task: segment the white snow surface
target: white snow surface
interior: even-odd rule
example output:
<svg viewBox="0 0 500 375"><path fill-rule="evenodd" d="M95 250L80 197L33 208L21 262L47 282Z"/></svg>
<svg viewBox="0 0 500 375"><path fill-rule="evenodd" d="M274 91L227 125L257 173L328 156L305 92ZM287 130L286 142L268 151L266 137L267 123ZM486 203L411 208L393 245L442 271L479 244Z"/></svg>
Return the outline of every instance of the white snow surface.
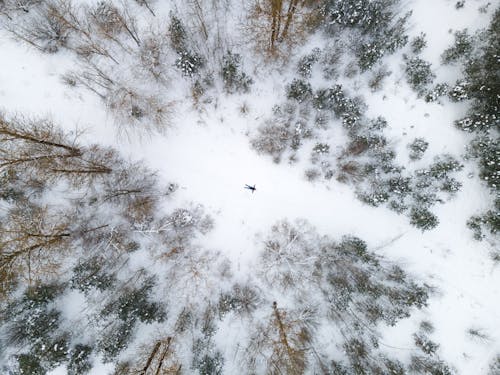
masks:
<svg viewBox="0 0 500 375"><path fill-rule="evenodd" d="M476 177L465 178L475 166L468 164L460 176L463 186L456 198L434 209L441 223L436 229L423 233L408 224L408 219L383 207L372 208L357 200L351 188L335 181L327 183L306 181L301 165L276 164L267 156L258 155L250 146L248 135L258 127L282 94L284 85L292 78L275 73L258 78L249 95L222 96L202 111L193 108L187 95L175 108L171 126L164 135L125 138L118 136L113 123L96 97L82 90L73 90L62 84L60 77L72 64L72 57L63 53L52 55L40 54L12 40L3 32L0 36L0 107L8 112L49 116L69 130L84 129L83 141L112 145L134 160L143 160L153 169L159 171L163 183L176 182L180 187L170 205L179 206L191 202L201 203L215 220L215 227L203 240L203 247L220 251L232 261L235 270L244 278L252 272L259 249L256 241L259 233L265 232L279 219L305 218L322 233L337 238L344 234L354 234L367 241L371 249L393 261L401 262L408 271L420 280L436 287L439 292L429 300L429 306L385 333L384 342L396 352L405 354L404 344L417 328L418 319L431 320L437 328L432 338L441 345L441 357L455 366L459 374L485 374L489 363L500 348L500 270L488 257L488 244L475 242L464 224L469 217L487 208L488 192ZM469 137L453 127L452 122L464 113L465 107L455 104L442 105L425 103L406 87L403 78L396 82L392 76L382 92L364 95L371 115L383 115L389 122L389 133L401 152L414 137L422 136L430 142L429 155L446 152L460 157ZM417 35L422 31L427 34L428 45L422 57L439 67L439 54L454 40L448 30L474 29L485 25L485 16L476 11L485 1L468 0L464 9L454 10L455 1L439 0L414 0L407 5L413 10L411 34ZM482 329L491 339L485 342L472 340L465 331L470 328ZM219 339L228 347L236 345L238 334L233 332ZM94 369L93 374L107 374L112 368L105 366ZM256 185L256 193L243 189L245 184ZM244 102L250 110L244 115L239 112ZM62 366L51 373L65 374Z"/></svg>

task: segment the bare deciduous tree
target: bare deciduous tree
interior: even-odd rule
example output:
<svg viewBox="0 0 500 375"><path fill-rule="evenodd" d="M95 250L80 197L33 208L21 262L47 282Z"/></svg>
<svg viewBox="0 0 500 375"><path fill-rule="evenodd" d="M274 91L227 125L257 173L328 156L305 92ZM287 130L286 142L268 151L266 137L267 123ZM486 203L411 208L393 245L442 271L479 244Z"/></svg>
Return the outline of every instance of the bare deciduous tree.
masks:
<svg viewBox="0 0 500 375"><path fill-rule="evenodd" d="M114 150L101 148L95 145L88 148L78 145L76 141L78 134L72 135L65 133L59 129L49 120L34 120L19 118L6 119L0 115L0 170L14 170L21 174L28 174L33 181L42 176L46 180L54 180L65 178L75 184L81 184L103 175L110 174L112 170L110 161L116 159Z"/></svg>
<svg viewBox="0 0 500 375"><path fill-rule="evenodd" d="M264 250L261 256L262 271L262 275L269 285L279 285L285 289L292 288L299 283L303 283L309 275L304 270L312 267L318 256L311 250L311 229L305 221L300 223L300 230L286 221L282 221L274 225L271 229L271 236L264 241Z"/></svg>
<svg viewBox="0 0 500 375"><path fill-rule="evenodd" d="M121 162L116 168L111 176L103 181L103 189L100 195L101 202L106 203L110 202L121 208L123 216L136 225L147 225L154 221L157 210L157 205L162 194L158 186L158 179L156 174L143 166L139 163L127 163Z"/></svg>
<svg viewBox="0 0 500 375"><path fill-rule="evenodd" d="M310 6L309 1L301 0L256 0L253 4L250 10L249 21L249 26L253 31L258 47L273 55L279 54L280 45L288 45L296 43L300 41L314 16L317 12Z"/></svg>
<svg viewBox="0 0 500 375"><path fill-rule="evenodd" d="M6 15L10 20L12 19L10 15L11 12L21 11L27 14L30 10L41 2L40 0L2 0L0 3L0 14Z"/></svg>
<svg viewBox="0 0 500 375"><path fill-rule="evenodd" d="M122 87L118 87L107 95L107 105L115 117L123 132L126 132L135 128L149 132L158 131L164 131L170 111L170 104L164 104L159 96L149 95L144 95L131 88Z"/></svg>
<svg viewBox="0 0 500 375"><path fill-rule="evenodd" d="M88 12L89 17L95 26L98 33L104 37L112 40L119 45L122 45L117 38L118 34L124 32L140 47L140 39L136 24L135 18L131 16L129 9L125 6L122 10L113 5L111 2L105 1L101 1L94 7L89 9Z"/></svg>
<svg viewBox="0 0 500 375"><path fill-rule="evenodd" d="M175 348L175 341L173 337L168 337L166 338L157 340L152 343L141 348L133 363L127 362L118 367L116 374L119 375L180 375L182 366L176 357Z"/></svg>
<svg viewBox="0 0 500 375"><path fill-rule="evenodd" d="M98 96L103 100L105 100L109 92L113 89L116 84L115 79L113 78L106 72L92 61L87 59L83 65L81 70L67 73L63 76L63 80L67 83L73 86L80 84Z"/></svg>
<svg viewBox="0 0 500 375"><path fill-rule="evenodd" d="M71 220L67 213L53 210L49 211L48 207L43 207L28 203L16 206L9 211L4 221L0 225L0 274L6 275L8 279L2 279L1 284L6 283L17 276L25 277L30 284L35 279L42 277L48 273L56 272L63 255L71 250Z"/></svg>
<svg viewBox="0 0 500 375"><path fill-rule="evenodd" d="M152 8L151 3L150 1L146 0L135 0L139 5L144 6L145 6L150 13L154 16L156 16L156 15Z"/></svg>
<svg viewBox="0 0 500 375"><path fill-rule="evenodd" d="M157 32L153 32L144 39L139 52L139 58L141 63L141 67L151 74L155 80L165 83L166 79L165 73L168 41L165 36L166 33Z"/></svg>
<svg viewBox="0 0 500 375"><path fill-rule="evenodd" d="M273 301L272 308L272 313L266 325L262 325L258 327L256 332L252 338L246 352L249 355L251 368L263 373L272 374L301 375L305 372L308 361L308 356L311 351L311 345L314 329L315 331L315 315L314 311L310 309L302 310L287 310L282 308L278 308L277 303ZM265 368L256 368L260 355L265 358Z"/></svg>

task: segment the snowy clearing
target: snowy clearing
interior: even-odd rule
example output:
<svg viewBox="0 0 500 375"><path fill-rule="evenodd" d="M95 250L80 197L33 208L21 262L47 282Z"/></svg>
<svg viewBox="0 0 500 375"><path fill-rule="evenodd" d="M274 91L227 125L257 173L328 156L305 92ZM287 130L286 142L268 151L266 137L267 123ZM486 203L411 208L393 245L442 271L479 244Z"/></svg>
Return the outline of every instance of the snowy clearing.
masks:
<svg viewBox="0 0 500 375"><path fill-rule="evenodd" d="M455 123L489 106L475 106L474 86L463 77L472 64L498 32L498 8L484 0L427 2L423 0L321 1L321 6L295 0L254 2L203 1L162 3L145 1L91 2L59 0L45 4L26 2L29 12L13 1L0 2L0 183L1 233L0 369L7 374L155 374L201 374L331 374L500 374L500 271L498 267L498 186L483 176L498 178L498 121L496 117L477 132L461 130ZM32 36L29 26L56 14L55 21L84 17L53 39ZM454 32L465 29L476 40L448 64L443 62L443 52L455 43ZM494 156L471 156L470 146L489 136ZM376 16L391 11L390 21L380 21L387 44L380 54L371 54L381 42ZM491 210L493 219L480 219L482 242L475 238L470 220ZM284 23L271 33L267 56L261 40L276 16ZM427 145L413 158L409 144L419 138ZM413 40L424 32L426 44L419 52ZM462 91L471 90L466 99L455 99ZM474 33L489 28L492 37ZM446 90L439 91L435 84L446 82ZM380 88L372 83L379 70ZM255 184L256 192L243 188Z"/></svg>

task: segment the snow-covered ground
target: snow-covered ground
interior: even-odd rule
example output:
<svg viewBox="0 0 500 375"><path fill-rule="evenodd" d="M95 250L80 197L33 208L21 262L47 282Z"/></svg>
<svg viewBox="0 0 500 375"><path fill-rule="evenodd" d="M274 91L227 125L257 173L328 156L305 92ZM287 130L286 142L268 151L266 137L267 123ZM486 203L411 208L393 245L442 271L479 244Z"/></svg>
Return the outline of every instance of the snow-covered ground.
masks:
<svg viewBox="0 0 500 375"><path fill-rule="evenodd" d="M201 110L195 109L187 96L176 105L169 129L163 134L124 137L117 134L113 121L98 98L83 90L76 90L64 85L60 76L73 64L71 54L64 52L53 55L41 54L11 39L4 30L0 34L0 108L11 113L21 113L27 116L48 116L68 130L86 129L82 137L85 142L112 145L132 160L144 160L149 167L158 171L163 183L175 182L180 186L174 199L168 202L169 208L180 207L191 202L201 203L214 220L215 227L203 240L203 247L220 251L229 258L242 280L256 268L258 236L280 219L306 218L319 232L337 238L344 234L355 234L366 241L371 249L393 261L401 262L407 271L438 290L424 309L385 332L384 342L389 350L405 357L405 344L422 319L431 320L437 329L431 338L441 344L440 357L457 368L459 374L486 374L489 364L500 348L500 268L490 260L488 244L475 241L464 224L469 217L487 209L488 191L479 181L471 161L459 175L463 186L454 199L434 208L441 224L434 230L423 232L410 225L407 218L384 207L370 207L357 199L351 187L333 180L326 183L308 181L303 175L308 156L304 153L298 164L275 163L267 156L260 155L251 148L249 137L269 114L273 105L279 102L278 95L291 77L265 74L254 77L257 82L249 94L229 96L224 94ZM370 117L383 115L389 122L388 132L395 147L403 155L407 142L422 135L430 144L427 157L445 152L460 157L470 137L452 126L452 122L465 114L466 106L459 104L444 105L423 102L409 89L399 73L393 73L382 91L377 93L361 92L367 102ZM449 30L474 29L486 26L487 16L476 11L485 1L469 0L461 10L455 10L455 1L447 0L431 1L407 1L407 7L412 10L410 35L427 34L428 44L422 56L432 63L439 78L450 78L446 67L439 67L439 55L454 39ZM478 329L488 334L488 340L477 340L467 334L469 328ZM255 194L243 188L245 184L257 185ZM240 111L244 102L249 109L245 114ZM94 369L94 374L101 374L107 370ZM398 156L400 164L408 161L402 156ZM64 368L53 373L64 373Z"/></svg>

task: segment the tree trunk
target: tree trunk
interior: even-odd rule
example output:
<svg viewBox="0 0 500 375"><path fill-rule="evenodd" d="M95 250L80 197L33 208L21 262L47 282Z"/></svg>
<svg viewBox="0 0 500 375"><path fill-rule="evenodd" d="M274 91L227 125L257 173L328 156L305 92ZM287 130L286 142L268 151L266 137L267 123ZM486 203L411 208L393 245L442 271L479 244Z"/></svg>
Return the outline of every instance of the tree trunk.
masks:
<svg viewBox="0 0 500 375"><path fill-rule="evenodd" d="M274 51L275 47L275 43L279 36L281 24L282 0L271 0L271 16L272 20L271 29L271 51Z"/></svg>
<svg viewBox="0 0 500 375"><path fill-rule="evenodd" d="M55 147L62 148L71 152L72 156L81 156L81 150L75 147L59 143L36 138L26 133L12 131L8 129L8 124L4 120L0 119L0 134L6 135L11 137L15 139L21 139L29 141L33 143L41 144Z"/></svg>
<svg viewBox="0 0 500 375"><path fill-rule="evenodd" d="M293 17L296 11L299 0L290 0L289 8L288 8L285 25L283 29L283 31L280 38L282 40L286 39Z"/></svg>

